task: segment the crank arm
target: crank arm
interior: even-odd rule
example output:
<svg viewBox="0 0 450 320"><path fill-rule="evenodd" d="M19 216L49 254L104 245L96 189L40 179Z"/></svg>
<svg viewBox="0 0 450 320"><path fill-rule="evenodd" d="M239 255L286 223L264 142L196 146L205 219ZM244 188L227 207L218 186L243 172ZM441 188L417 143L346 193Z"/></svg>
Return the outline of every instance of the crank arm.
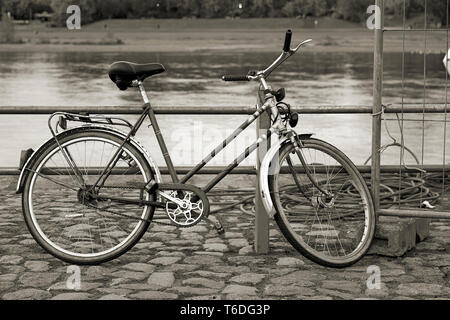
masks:
<svg viewBox="0 0 450 320"><path fill-rule="evenodd" d="M170 201L175 203L179 206L180 206L184 203L183 202L176 198L172 197L169 195L161 191L158 191L161 196Z"/></svg>

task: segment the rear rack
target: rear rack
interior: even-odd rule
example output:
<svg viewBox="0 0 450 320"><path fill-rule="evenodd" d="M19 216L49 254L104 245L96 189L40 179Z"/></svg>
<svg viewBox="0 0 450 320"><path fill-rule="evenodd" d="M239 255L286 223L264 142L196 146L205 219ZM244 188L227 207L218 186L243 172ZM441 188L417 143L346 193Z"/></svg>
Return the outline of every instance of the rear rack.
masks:
<svg viewBox="0 0 450 320"><path fill-rule="evenodd" d="M49 125L55 116L59 116L58 121L55 130L58 134L58 127L64 130L67 130L67 122L79 122L89 124L95 124L117 126L129 127L128 128L132 129L133 125L131 123L124 119L116 117L108 117L101 115L90 115L86 113L75 114L73 113L59 112L52 115L49 120Z"/></svg>

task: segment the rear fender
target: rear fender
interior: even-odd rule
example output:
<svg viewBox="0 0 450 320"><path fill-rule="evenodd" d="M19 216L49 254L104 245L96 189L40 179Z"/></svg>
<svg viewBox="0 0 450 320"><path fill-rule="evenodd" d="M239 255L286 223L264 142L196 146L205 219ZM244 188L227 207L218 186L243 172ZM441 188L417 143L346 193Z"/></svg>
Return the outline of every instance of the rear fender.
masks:
<svg viewBox="0 0 450 320"><path fill-rule="evenodd" d="M24 185L30 169L36 160L45 149L54 142L56 138L51 138L43 144L30 156L21 169L16 189L16 194L20 194L23 193ZM126 139L127 134L119 130L107 127L101 126L85 126L65 131L57 135L56 139L60 139L69 134L73 134L79 132L87 130L92 130L102 132L107 132L113 134L118 137L124 140ZM151 156L147 150L135 139L132 136L130 139L131 144L139 150L144 156L153 170L155 177L157 183L161 183L161 175L156 163Z"/></svg>

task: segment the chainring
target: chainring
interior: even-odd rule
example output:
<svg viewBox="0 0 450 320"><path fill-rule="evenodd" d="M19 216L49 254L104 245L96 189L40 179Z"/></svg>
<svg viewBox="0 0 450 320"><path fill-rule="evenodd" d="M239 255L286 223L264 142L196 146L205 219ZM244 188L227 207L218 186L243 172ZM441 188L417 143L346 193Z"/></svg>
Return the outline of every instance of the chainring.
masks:
<svg viewBox="0 0 450 320"><path fill-rule="evenodd" d="M182 203L177 203L173 201L167 200L166 205L166 213L173 224L182 228L189 228L198 224L203 218L208 217L210 210L209 200L206 195L201 189L188 185L175 185L174 183L173 187L163 188L163 185L160 185L159 191L168 194L172 197L177 199Z"/></svg>

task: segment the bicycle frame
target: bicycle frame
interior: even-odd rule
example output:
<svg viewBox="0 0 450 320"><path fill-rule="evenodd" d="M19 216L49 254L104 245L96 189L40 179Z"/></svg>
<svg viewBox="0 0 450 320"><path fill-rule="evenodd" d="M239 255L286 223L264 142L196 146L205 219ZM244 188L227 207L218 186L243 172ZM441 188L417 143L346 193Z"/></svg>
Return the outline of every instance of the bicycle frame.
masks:
<svg viewBox="0 0 450 320"><path fill-rule="evenodd" d="M217 147L212 151L198 164L194 167L180 180L175 169L157 120L144 87L142 81L134 80L131 85L138 88L144 101L143 112L124 138L124 140L116 152L101 173L100 176L92 186L85 186L83 178L78 176L78 169L74 161L71 161L71 157L65 149L61 147L57 138L52 130L53 135L57 142L61 151L75 175L80 178L80 184L92 191L97 191L102 188L118 161L126 143L133 139L147 117L148 117L152 126L172 180L173 184L185 184L205 166L211 161L265 112L268 112L271 118L272 125L265 135L264 133L238 157L204 187L202 191L206 194L212 189L247 158L276 132L285 138L294 131L286 129L286 124L282 122L276 102L274 94L266 81L267 77L286 60L293 55L305 44L311 41L310 39L303 42L293 49L290 49L290 39L286 38L285 46L280 56L265 70L249 74L244 78L248 81L258 81L260 85L260 89L259 93L264 92L264 97L257 106L257 111L252 115L227 138ZM23 183L24 174L27 169L27 163L21 174L16 192L21 192ZM135 202L141 204L154 205L140 200ZM122 199L128 203L134 200L126 199ZM148 184L153 183L151 181L144 187L148 191ZM296 141L292 142L297 145Z"/></svg>
<svg viewBox="0 0 450 320"><path fill-rule="evenodd" d="M180 180L179 179L160 129L149 99L142 82L137 80L133 81L132 86L138 87L145 104L143 112L119 149L108 164L95 184L93 188L97 188L99 183L103 185L115 164L119 159L119 155L122 151L124 144L137 132L148 115L168 169L173 183L179 183L184 184L197 173L217 155L223 150L266 111L270 113L273 124L266 134L262 135L237 158L221 173L219 174L204 187L203 191L207 193L221 181L234 169L254 152L263 142L268 140L275 131L286 132L286 126L282 122L279 116L279 112L275 102L275 98L265 79L287 59L292 56L304 45L312 41L311 39L305 40L292 50L290 46L291 39L287 37L284 48L280 56L266 69L247 76L247 80L259 81L261 90L266 94L263 105L258 107L256 112L206 157Z"/></svg>
<svg viewBox="0 0 450 320"><path fill-rule="evenodd" d="M225 170L212 179L203 189L206 194L212 189L256 150L262 143L266 141L277 131L282 129L283 125L278 116L278 110L275 104L274 97L270 94L266 95L265 103L257 107L257 111L252 115L243 123L227 138L213 150L199 163L188 172L181 180L179 179L154 112L151 105L142 82L138 82L134 85L138 87L144 101L143 112L138 119L121 146L113 156L92 188L101 188L117 162L125 144L131 137L135 135L147 117L150 121L173 183L185 184L220 153L246 129L252 124L265 112L270 112L273 120L276 119L270 129L268 129L267 134L263 134L251 145L246 148L244 152L228 165ZM265 90L271 90L262 76L260 79L261 88Z"/></svg>

